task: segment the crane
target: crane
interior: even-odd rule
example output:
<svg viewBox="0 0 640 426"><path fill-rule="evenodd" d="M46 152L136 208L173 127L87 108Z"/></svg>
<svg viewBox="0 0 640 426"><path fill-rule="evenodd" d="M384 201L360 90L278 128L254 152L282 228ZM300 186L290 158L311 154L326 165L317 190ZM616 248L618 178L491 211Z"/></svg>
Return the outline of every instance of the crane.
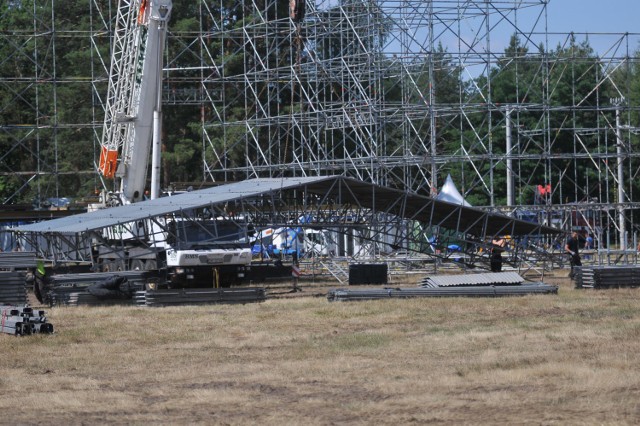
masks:
<svg viewBox="0 0 640 426"><path fill-rule="evenodd" d="M120 0L118 7L112 57L98 170L102 176L111 179L115 177L120 178L120 190L109 200L110 204L128 204L143 200L146 181L148 163L153 140L151 198L157 198L159 193L160 146L162 103L162 61L168 23L172 7L172 0Z"/></svg>
<svg viewBox="0 0 640 426"><path fill-rule="evenodd" d="M152 160L151 181L151 200L159 197L160 146L162 114L162 85L163 53L172 6L172 0L120 0L117 13L105 114L98 169L101 176L110 179L119 178L119 190L110 194L103 193L102 203L94 209L139 202L144 199L149 156ZM117 269L140 268L149 269L166 268L167 280L180 286L194 286L196 281L220 284L222 276L228 281L235 281L244 276L244 270L251 262L251 248L240 243L239 231L225 233L237 237L219 238L215 244L210 242L213 234L218 236L225 225L215 218L194 223L175 217L165 217L130 224L130 231L106 229L104 239L125 243L123 250L110 250L100 254L98 261ZM205 230L204 241L175 241L177 235L196 235L198 230ZM162 265L157 264L157 253L161 253L167 262ZM143 241L149 235L154 235L153 241Z"/></svg>

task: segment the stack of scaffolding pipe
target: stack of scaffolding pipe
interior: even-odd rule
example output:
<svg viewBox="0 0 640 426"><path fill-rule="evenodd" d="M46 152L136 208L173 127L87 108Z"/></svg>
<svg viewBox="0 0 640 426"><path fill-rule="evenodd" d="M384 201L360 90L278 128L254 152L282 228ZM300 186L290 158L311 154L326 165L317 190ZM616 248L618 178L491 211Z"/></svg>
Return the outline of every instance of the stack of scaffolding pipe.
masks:
<svg viewBox="0 0 640 426"><path fill-rule="evenodd" d="M8 272L4 271L0 273L0 304L23 305L27 303L27 293L25 279L25 272L21 271L16 271Z"/></svg>
<svg viewBox="0 0 640 426"><path fill-rule="evenodd" d="M47 321L44 311L34 311L32 308L25 306L0 305L0 332L15 335L29 335L38 333L42 333L46 334L53 333L53 325Z"/></svg>
<svg viewBox="0 0 640 426"><path fill-rule="evenodd" d="M595 279L593 269L593 267L575 267L575 276L574 276L576 284L576 288L594 288L595 284Z"/></svg>
<svg viewBox="0 0 640 426"><path fill-rule="evenodd" d="M134 304L133 299L109 299L99 298L93 295L89 294L86 290L87 287L74 287L64 288L60 287L50 291L50 301L52 306L98 306L121 305L129 305Z"/></svg>
<svg viewBox="0 0 640 426"><path fill-rule="evenodd" d="M104 280L114 276L120 276L125 277L130 281L143 281L148 277L157 275L157 273L153 271L141 271L137 270L135 271L101 272L97 273L76 273L52 275L48 277L48 281L51 286L69 287L75 284L80 286L93 284Z"/></svg>
<svg viewBox="0 0 640 426"><path fill-rule="evenodd" d="M628 265L612 266L608 265L606 266L588 266L576 267L575 274L576 288L594 288L599 289L629 287L640 287L640 267L633 265Z"/></svg>
<svg viewBox="0 0 640 426"><path fill-rule="evenodd" d="M140 291L136 293L135 298L137 304L145 306L159 306L182 305L228 303L246 303L261 302L266 299L265 288L248 288L223 288L179 289L165 289Z"/></svg>
<svg viewBox="0 0 640 426"><path fill-rule="evenodd" d="M9 270L35 268L37 264L36 253L34 252L10 252L0 252L0 270Z"/></svg>
<svg viewBox="0 0 640 426"><path fill-rule="evenodd" d="M413 289L409 288L391 288L362 290L340 289L331 290L327 296L329 301L344 301L367 300L401 298L432 297L497 297L536 294L557 294L558 290L557 286L540 283L529 283L531 284L492 286L471 286L465 287L461 286L447 287L422 287Z"/></svg>
<svg viewBox="0 0 640 426"><path fill-rule="evenodd" d="M147 278L158 275L152 271L120 271L118 272L96 273L80 273L53 275L47 278L47 298L52 306L69 305L67 306L90 305L97 306L119 304L130 304L134 302L130 296L132 293L127 291L120 294L115 291L113 297L104 296L99 298L91 293L91 288L107 281L121 278L126 283L126 289L142 289Z"/></svg>

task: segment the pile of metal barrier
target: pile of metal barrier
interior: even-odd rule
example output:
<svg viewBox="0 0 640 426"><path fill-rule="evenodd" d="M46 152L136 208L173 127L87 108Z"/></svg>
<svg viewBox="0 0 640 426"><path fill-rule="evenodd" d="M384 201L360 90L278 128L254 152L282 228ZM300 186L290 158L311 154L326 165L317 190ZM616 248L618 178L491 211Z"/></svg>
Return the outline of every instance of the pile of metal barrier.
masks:
<svg viewBox="0 0 640 426"><path fill-rule="evenodd" d="M229 304L238 303L242 304L266 301L266 292L264 288L250 287L245 288L195 288L173 289L166 289L139 291L135 294L136 303L141 306L161 306L215 304L220 303Z"/></svg>
<svg viewBox="0 0 640 426"><path fill-rule="evenodd" d="M17 269L27 269L36 267L37 261L35 252L21 252L17 251L13 252L5 251L7 252L0 252L0 270L8 270L13 271Z"/></svg>
<svg viewBox="0 0 640 426"><path fill-rule="evenodd" d="M157 271L122 271L103 273L84 273L53 275L47 278L44 292L46 301L50 306L77 306L81 305L98 306L121 305L156 306L187 305L223 303L243 303L260 302L266 299L265 288L194 288L172 289L148 289L147 282L157 279Z"/></svg>
<svg viewBox="0 0 640 426"><path fill-rule="evenodd" d="M34 311L31 307L23 306L0 305L0 332L15 335L30 335L39 333L48 334L53 333L53 325L47 321L44 311L38 310Z"/></svg>
<svg viewBox="0 0 640 426"><path fill-rule="evenodd" d="M587 266L575 267L575 288L582 288L607 289L612 288L631 288L640 287L640 266L636 265L602 265L600 266Z"/></svg>
<svg viewBox="0 0 640 426"><path fill-rule="evenodd" d="M73 306L86 305L101 306L119 304L133 304L133 297L136 292L144 287L144 283L151 273L147 271L121 271L117 272L83 273L60 274L47 277L41 292L43 296L42 303L47 303L51 306Z"/></svg>
<svg viewBox="0 0 640 426"><path fill-rule="evenodd" d="M36 266L36 254L33 252L4 252L0 251L0 304L21 305L27 304L27 288L26 283L27 271Z"/></svg>
<svg viewBox="0 0 640 426"><path fill-rule="evenodd" d="M0 271L0 304L17 305L23 305L27 304L27 292L25 280L26 273L23 271Z"/></svg>
<svg viewBox="0 0 640 426"><path fill-rule="evenodd" d="M512 272L431 276L424 278L418 288L344 289L337 289L329 291L327 298L331 301L347 301L404 298L433 297L495 297L537 294L557 294L559 286L551 285L540 282L527 282L516 273Z"/></svg>

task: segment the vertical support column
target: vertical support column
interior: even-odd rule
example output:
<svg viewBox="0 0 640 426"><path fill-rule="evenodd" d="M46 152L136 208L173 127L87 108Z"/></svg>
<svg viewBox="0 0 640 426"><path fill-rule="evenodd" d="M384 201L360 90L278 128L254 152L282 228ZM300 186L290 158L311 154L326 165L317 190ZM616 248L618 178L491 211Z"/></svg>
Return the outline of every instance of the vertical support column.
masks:
<svg viewBox="0 0 640 426"><path fill-rule="evenodd" d="M615 98L611 101L616 107L616 146L617 168L618 192L618 211L620 247L621 250L626 250L627 246L627 240L625 218L625 210L624 205L625 201L624 188L623 157L624 153L623 148L623 140L621 130L620 113L621 107L624 102L624 98Z"/></svg>
<svg viewBox="0 0 640 426"><path fill-rule="evenodd" d="M431 185L433 193L437 193L438 188L437 171L436 159L437 151L436 112L436 105L435 107L436 97L435 95L436 85L434 69L433 53L436 49L434 37L434 21L435 17L433 13L433 0L429 4L429 46L431 53L429 56L429 107L430 129L431 178Z"/></svg>
<svg viewBox="0 0 640 426"><path fill-rule="evenodd" d="M162 113L159 109L154 112L153 128L152 151L151 187L150 198L153 199L159 198L160 190L161 153L162 114Z"/></svg>
<svg viewBox="0 0 640 426"><path fill-rule="evenodd" d="M507 198L506 202L507 206L511 206L515 205L513 182L512 159L512 137L511 118L512 108L509 104L506 108L506 179L506 186Z"/></svg>

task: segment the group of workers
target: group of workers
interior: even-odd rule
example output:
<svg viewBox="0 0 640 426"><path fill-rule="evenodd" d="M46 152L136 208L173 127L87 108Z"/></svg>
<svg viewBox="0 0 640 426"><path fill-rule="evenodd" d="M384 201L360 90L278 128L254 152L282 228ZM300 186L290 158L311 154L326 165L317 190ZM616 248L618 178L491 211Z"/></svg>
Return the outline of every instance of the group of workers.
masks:
<svg viewBox="0 0 640 426"><path fill-rule="evenodd" d="M581 237L577 231L573 231L571 235L568 238L564 247L565 252L569 255L571 269L569 277L573 278L575 274L575 267L582 266L580 255ZM507 239L502 236L495 236L491 242L490 268L492 272L501 272L503 263L502 254L505 250ZM593 239L588 236L584 238L585 242L585 249L593 248Z"/></svg>

